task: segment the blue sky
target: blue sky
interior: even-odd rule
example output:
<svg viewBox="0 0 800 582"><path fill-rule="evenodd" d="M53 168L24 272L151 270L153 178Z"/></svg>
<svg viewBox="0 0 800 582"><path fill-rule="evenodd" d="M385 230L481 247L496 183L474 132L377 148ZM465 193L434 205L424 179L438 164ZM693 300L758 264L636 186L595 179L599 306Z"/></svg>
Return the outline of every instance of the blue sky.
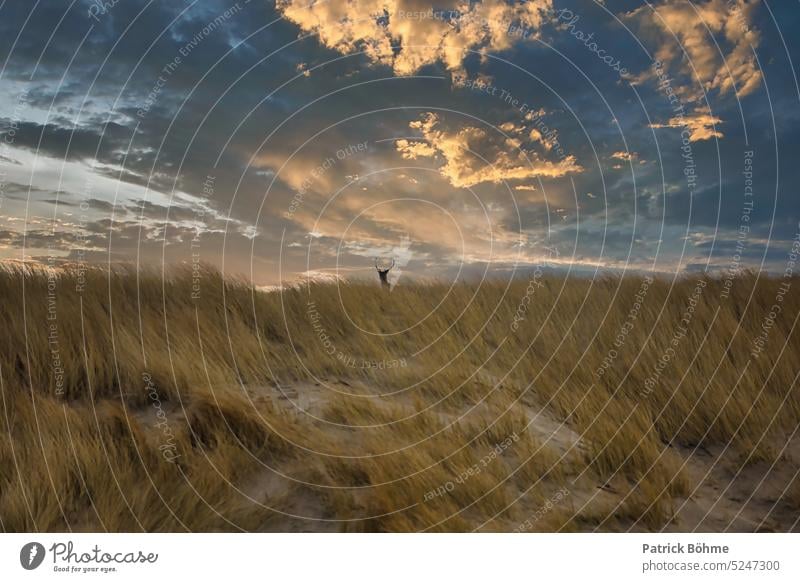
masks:
<svg viewBox="0 0 800 582"><path fill-rule="evenodd" d="M53 264L129 262L151 265L190 264L198 259L270 286L305 273L373 276L373 258L393 256L409 276L498 276L544 264L577 272L651 270L667 273L748 268L782 271L800 226L798 132L800 91L795 73L800 7L796 2L725 0L647 3L631 1L438 2L356 0L348 2L248 1L5 2L0 7L0 203L0 258Z"/></svg>

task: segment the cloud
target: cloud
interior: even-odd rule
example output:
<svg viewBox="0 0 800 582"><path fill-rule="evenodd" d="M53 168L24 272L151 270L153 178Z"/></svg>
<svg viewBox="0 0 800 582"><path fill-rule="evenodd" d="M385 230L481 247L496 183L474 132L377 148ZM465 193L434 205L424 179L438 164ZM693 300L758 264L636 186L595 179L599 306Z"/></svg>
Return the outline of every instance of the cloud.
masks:
<svg viewBox="0 0 800 582"><path fill-rule="evenodd" d="M530 132L529 137L532 141L540 143L548 150L552 149L553 145L553 141L543 136L541 132L538 129L534 128Z"/></svg>
<svg viewBox="0 0 800 582"><path fill-rule="evenodd" d="M670 118L666 123L660 124L649 124L653 128L686 128L690 133L689 140L692 142L702 141L714 138L722 138L724 134L716 129L716 125L722 123L721 119L711 114L707 108L700 107L695 109L693 114Z"/></svg>
<svg viewBox="0 0 800 582"><path fill-rule="evenodd" d="M482 2L442 1L435 9L416 0L364 0L332 1L278 0L277 6L286 18L300 27L302 31L317 34L321 43L344 54L363 51L373 63L391 66L397 75L411 75L424 66L441 62L451 71L460 70L464 60L471 50L501 51L508 49L515 38L534 38L552 5L552 0L532 0L513 4L500 0L487 0ZM524 31L525 34L510 34L511 26L516 31Z"/></svg>
<svg viewBox="0 0 800 582"><path fill-rule="evenodd" d="M0 155L0 162L1 162L5 164L22 165L18 160L8 157L4 155Z"/></svg>
<svg viewBox="0 0 800 582"><path fill-rule="evenodd" d="M738 230L741 204L730 203L741 182L738 171L709 179L693 194L686 190L680 148L656 149L645 126L654 122L669 139L709 140L726 133L722 167L740 168L736 144L742 135L734 95L749 94L745 109L759 127L770 123L772 110L752 58L747 28L759 27L751 40L776 77L770 87L782 148L775 148L772 132L750 131L752 147L762 152L764 166L781 167L781 175L764 176L763 189L794 180L795 87L783 51L764 6L737 0L696 0L699 17L686 0L654 0L654 10L639 2L607 4L614 13L625 3L635 37L626 35L598 9L590 27L611 51L638 61L639 39L660 59L684 108L679 119L648 69L648 91L641 91L644 109L630 107L628 87L612 76L598 75L596 81L614 111L614 125L585 86L563 72L562 49L581 66L596 58L570 36L551 32L555 51L529 39L548 34L547 23L519 35L509 27L528 23L487 19L491 9L505 16L546 3L452 0L431 2L279 1L279 6L294 6L303 25L288 17L257 34L282 13L273 2L250 2L184 59L144 118L138 114L164 67L183 46L231 4L209 0L176 17L186 7L161 2L142 13L138 2L120 2L81 44L89 28L84 1L62 10L36 9L6 3L0 41L9 57L1 86L6 97L0 140L14 141L0 151L4 203L0 226L0 256L49 255L73 256L80 250L88 261L141 260L148 263L191 261L192 241L200 232L202 260L224 266L226 271L250 273L257 283L272 284L305 270L332 267L338 258L374 276L369 249L396 247L406 234L413 242L412 270L439 275L491 265L540 260L545 237L562 250L563 263L623 264L635 240L634 259L644 265L654 256L679 264L687 225ZM614 170L604 187L589 160L591 152L577 124L560 124L561 135L525 116L489 91L495 86L547 108L539 116L563 115L563 97ZM792 242L799 214L797 200L781 194L775 223L768 205L753 210L749 242L768 233ZM563 144L587 167L572 189L568 180L545 180L547 201L537 181L565 159ZM627 148L640 152L633 164L657 158L666 176L666 187L654 162L635 174L638 205L631 205L632 180L627 161L611 155ZM443 111L435 126L409 128L409 111ZM482 53L497 50L522 67L534 67L541 83ZM336 150L369 138L369 152L340 160ZM428 69L452 71L452 84L407 75ZM791 8L775 3L775 20L798 32ZM718 166L713 147L694 151L698 167ZM372 53L318 66L331 57L367 49L374 40ZM711 110L699 110L700 79L710 92ZM476 201L470 202L453 185L475 184ZM695 261L710 250L690 243ZM342 91L354 77L370 83ZM108 54L108 64L98 76L97 62ZM285 215L295 199L300 202L291 219ZM205 191L210 172L214 178L213 194ZM518 246L521 236L540 245ZM444 108L468 115L459 121ZM310 32L313 38L293 44L293 40ZM453 90L463 72L463 90Z"/></svg>
<svg viewBox="0 0 800 582"><path fill-rule="evenodd" d="M506 137L501 134L489 134L483 129L471 126L465 126L453 131L442 128L439 116L433 113L426 113L421 120L410 123L410 127L421 132L424 141L397 140L396 148L404 158L439 155L446 161L438 170L454 187L470 187L482 183L497 183L508 180L523 180L540 177L555 178L584 171L573 156L567 156L557 162L543 159L535 152L521 148L523 144L519 138Z"/></svg>
<svg viewBox="0 0 800 582"><path fill-rule="evenodd" d="M618 151L611 154L611 158L615 159L629 162L637 158L638 154L635 152L630 152Z"/></svg>
<svg viewBox="0 0 800 582"><path fill-rule="evenodd" d="M417 159L421 157L432 157L436 154L437 150L426 142L410 142L405 139L398 139L396 143L397 150L400 151L404 159Z"/></svg>
<svg viewBox="0 0 800 582"><path fill-rule="evenodd" d="M344 280L344 278L334 271L312 270L307 270L296 275L296 280L288 284L289 287L310 283L337 283ZM284 283L284 287L288 286Z"/></svg>
<svg viewBox="0 0 800 582"><path fill-rule="evenodd" d="M525 129L523 125L516 124L513 122L505 122L498 126L500 130L506 133L521 133Z"/></svg>
<svg viewBox="0 0 800 582"><path fill-rule="evenodd" d="M656 45L655 57L668 67L699 81L705 91L718 90L721 95L735 90L739 97L747 96L760 86L762 75L756 63L753 51L760 44L760 32L752 27L753 15L759 1L733 0L710 0L705 2L671 1L657 5L647 4L627 14L626 18L639 24L643 39ZM695 92L693 99L700 99L702 92ZM721 53L729 47L727 55ZM689 59L683 58L683 50Z"/></svg>

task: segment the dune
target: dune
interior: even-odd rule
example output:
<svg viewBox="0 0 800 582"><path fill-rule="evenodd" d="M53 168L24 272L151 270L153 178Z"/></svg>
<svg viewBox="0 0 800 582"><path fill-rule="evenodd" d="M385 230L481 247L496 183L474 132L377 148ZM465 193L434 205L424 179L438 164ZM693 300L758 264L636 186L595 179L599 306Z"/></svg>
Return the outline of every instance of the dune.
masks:
<svg viewBox="0 0 800 582"><path fill-rule="evenodd" d="M798 432L800 354L795 323L800 312L799 295L781 292L788 280L745 272L730 283L709 276L569 278L553 273L530 282L407 283L388 292L364 282L313 283L267 293L208 269L157 274L126 269L53 272L8 266L0 274L5 332L1 340L0 516L7 531L798 531L800 496ZM780 317L769 316L779 296Z"/></svg>

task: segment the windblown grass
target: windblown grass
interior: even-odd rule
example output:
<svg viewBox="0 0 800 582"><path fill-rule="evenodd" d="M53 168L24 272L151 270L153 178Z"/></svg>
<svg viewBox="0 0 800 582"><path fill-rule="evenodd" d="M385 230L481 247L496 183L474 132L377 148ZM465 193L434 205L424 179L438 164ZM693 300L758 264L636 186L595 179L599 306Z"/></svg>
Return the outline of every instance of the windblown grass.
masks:
<svg viewBox="0 0 800 582"><path fill-rule="evenodd" d="M779 294L782 280L748 273L736 279L728 297L720 280L705 276L647 282L639 276L593 280L546 276L532 286L527 281L398 285L390 294L369 283L315 284L263 294L242 281L226 280L212 269L174 271L165 279L155 272L51 270L6 267L0 272L2 413L0 424L0 524L5 531L215 531L222 530L467 531L476 529L510 531L527 519L532 530L656 529L677 523L674 512L698 486L688 469L687 451L708 448L723 450L733 469L800 465L790 451L800 415L800 353L795 323L800 311L799 279L790 279L791 292ZM276 395L286 387L320 394L309 414L294 412ZM790 528L798 507L796 481L768 518ZM580 441L566 446L534 427L542 415L564 424ZM552 510L547 501L561 487L574 493ZM765 319L780 295L781 311L765 332ZM653 382L654 371L667 353L670 357ZM754 340L764 338L764 349L754 355ZM689 305L695 305L689 322L681 323Z"/></svg>

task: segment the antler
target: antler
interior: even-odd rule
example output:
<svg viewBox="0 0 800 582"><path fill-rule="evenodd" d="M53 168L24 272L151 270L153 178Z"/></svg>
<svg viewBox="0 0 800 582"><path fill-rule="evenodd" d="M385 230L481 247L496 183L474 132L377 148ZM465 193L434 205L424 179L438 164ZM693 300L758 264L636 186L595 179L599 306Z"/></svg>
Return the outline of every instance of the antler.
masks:
<svg viewBox="0 0 800 582"><path fill-rule="evenodd" d="M391 261L391 267L390 265L389 270L393 268L395 266L395 262L394 258L391 259L392 263Z"/></svg>

